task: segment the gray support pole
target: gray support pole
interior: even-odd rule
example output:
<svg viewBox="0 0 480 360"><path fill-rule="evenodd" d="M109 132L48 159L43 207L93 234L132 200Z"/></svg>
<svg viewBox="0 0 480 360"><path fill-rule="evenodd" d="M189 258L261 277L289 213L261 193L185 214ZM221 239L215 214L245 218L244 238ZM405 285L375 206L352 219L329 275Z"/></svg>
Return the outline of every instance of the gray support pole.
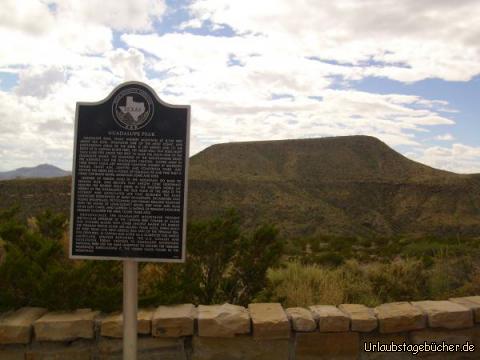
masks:
<svg viewBox="0 0 480 360"><path fill-rule="evenodd" d="M137 309L138 303L137 299L138 295L138 262L131 260L125 260L123 270L123 360L137 360Z"/></svg>

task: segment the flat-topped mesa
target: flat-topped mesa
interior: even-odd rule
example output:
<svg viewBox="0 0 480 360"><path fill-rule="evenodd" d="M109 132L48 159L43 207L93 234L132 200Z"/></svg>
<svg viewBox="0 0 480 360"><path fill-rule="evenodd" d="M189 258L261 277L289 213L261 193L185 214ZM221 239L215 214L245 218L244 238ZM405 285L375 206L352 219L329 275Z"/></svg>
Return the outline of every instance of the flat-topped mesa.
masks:
<svg viewBox="0 0 480 360"><path fill-rule="evenodd" d="M268 222L277 226L282 237L294 239L319 235L367 238L383 237L388 238L432 236L442 238L455 237L460 227L464 237L476 237L480 232L480 220L477 209L480 202L480 176L454 173L432 168L409 159L389 147L378 139L366 135L328 138L266 141L220 144L214 145L191 157L189 168L189 220L206 220L213 217L234 205L242 217L242 224L250 228L262 222Z"/></svg>
<svg viewBox="0 0 480 360"><path fill-rule="evenodd" d="M375 137L358 135L353 136L327 137L323 138L241 142L218 144L211 146L192 157L190 167L190 178L206 180L239 179L323 179L331 182L340 181L354 182L363 181L405 181L413 178L418 179L442 176L455 176L455 174L432 168L409 159L397 152Z"/></svg>

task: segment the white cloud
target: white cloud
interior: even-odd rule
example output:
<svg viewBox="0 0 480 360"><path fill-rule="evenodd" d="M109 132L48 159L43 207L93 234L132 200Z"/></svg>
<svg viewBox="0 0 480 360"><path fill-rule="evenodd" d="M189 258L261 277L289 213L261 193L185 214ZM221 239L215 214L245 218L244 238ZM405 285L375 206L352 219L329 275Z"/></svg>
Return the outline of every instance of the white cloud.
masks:
<svg viewBox="0 0 480 360"><path fill-rule="evenodd" d="M9 170L21 166L35 165L42 162L46 162L49 158L44 153L50 149L57 149L63 156L68 155L67 147L71 142L71 135L64 128L60 131L56 131L52 134L47 134L43 131L39 131L39 125L51 119L52 104L58 116L65 118L65 111L61 108L57 108L54 103L45 99L40 100L31 96L19 96L13 93L0 92L0 101L2 104L0 111L1 124L0 129L0 152L2 159L1 164L2 170Z"/></svg>
<svg viewBox="0 0 480 360"><path fill-rule="evenodd" d="M64 82L65 78L65 73L62 68L57 66L47 67L39 66L41 67L31 67L23 69L19 71L19 82L15 89L16 93L23 96L31 96L43 98L55 91L56 86Z"/></svg>
<svg viewBox="0 0 480 360"><path fill-rule="evenodd" d="M36 0L24 0L20 1L12 0L3 0L1 4L0 19L0 28L13 28L37 36L52 27L54 22L54 17L50 12L48 6L44 2Z"/></svg>
<svg viewBox="0 0 480 360"><path fill-rule="evenodd" d="M144 56L141 52L136 49L131 48L127 50L121 49L117 49L107 54L110 63L110 67L113 73L123 79L123 81L135 80L140 81L144 81L146 80L144 68L145 62Z"/></svg>
<svg viewBox="0 0 480 360"><path fill-rule="evenodd" d="M440 135L439 135L435 137L436 140L445 141L451 141L455 140L455 138L452 134L448 133Z"/></svg>
<svg viewBox="0 0 480 360"><path fill-rule="evenodd" d="M61 0L6 0L2 2L0 14L0 35L2 42L0 49L0 66L8 66L13 64L32 65L54 65L63 66L67 64L71 66L88 64L94 62L98 62L98 59L90 59L91 55L100 55L112 50L113 30L122 31L143 31L152 30L155 21L160 21L167 8L163 0L128 0L124 1L108 0L83 0L79 1Z"/></svg>
<svg viewBox="0 0 480 360"><path fill-rule="evenodd" d="M434 146L419 150L419 152L410 155L418 161L431 165L434 167L459 173L480 173L480 147L466 145L459 143L453 143L450 147Z"/></svg>
<svg viewBox="0 0 480 360"><path fill-rule="evenodd" d="M296 2L288 0L276 0L231 2L227 0L194 0L190 7L191 15L198 21L210 21L216 24L227 24L239 33L263 34L273 42L280 41L288 48L294 44L303 53L357 65L370 60L380 62L380 66L369 66L364 69L364 75L384 76L392 79L409 82L434 77L450 80L466 81L480 72L480 43L476 40L480 34L478 24L480 20L480 5L478 1L469 0L460 2L403 0L365 1L339 0L335 1L308 1Z"/></svg>
<svg viewBox="0 0 480 360"><path fill-rule="evenodd" d="M182 22L181 24L177 26L178 31L179 30L192 29L197 29L202 27L202 20L201 20L197 18L194 18L187 21Z"/></svg>
<svg viewBox="0 0 480 360"><path fill-rule="evenodd" d="M103 26L93 25L84 26L77 23L70 23L65 20L58 20L55 27L47 31L40 36L30 33L23 32L16 29L6 29L0 28L0 36L2 39L2 45L0 48L0 66L4 67L13 65L32 66L44 65L49 66L55 65L60 66L87 66L92 65L97 66L101 60L97 57L91 55L97 55L106 52L112 48L112 31L108 28Z"/></svg>
<svg viewBox="0 0 480 360"><path fill-rule="evenodd" d="M50 0L49 2L56 5L58 16L73 19L79 22L99 24L103 25L115 30L121 30L126 31L130 30L137 31L141 31L152 30L154 21L161 19L166 9L165 0L83 0L79 1L63 0Z"/></svg>
<svg viewBox="0 0 480 360"><path fill-rule="evenodd" d="M122 79L114 76L106 69L65 69L61 81L56 75L52 76L55 81L42 81L38 79L50 79L49 74L57 74L58 68L39 67L31 70L24 70L20 82L15 91L10 92L0 91L0 142L0 171L9 170L22 166L29 166L47 162L55 164L66 169L71 168L75 107L77 101L97 101L106 97L110 92Z"/></svg>

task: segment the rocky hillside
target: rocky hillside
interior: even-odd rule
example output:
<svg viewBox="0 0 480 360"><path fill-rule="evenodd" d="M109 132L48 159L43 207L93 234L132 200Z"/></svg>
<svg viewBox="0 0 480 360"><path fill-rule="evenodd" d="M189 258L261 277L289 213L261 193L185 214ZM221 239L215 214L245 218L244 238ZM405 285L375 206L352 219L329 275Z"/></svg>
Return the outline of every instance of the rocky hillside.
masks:
<svg viewBox="0 0 480 360"><path fill-rule="evenodd" d="M366 136L350 136L315 139L235 143L213 145L192 158L190 170L190 209L193 217L209 216L220 208L237 207L250 223L267 220L279 225L284 233L294 236L304 236L326 234L371 236L416 235L454 236L459 235L480 235L480 175L461 175L435 169L408 159L375 138Z"/></svg>
<svg viewBox="0 0 480 360"><path fill-rule="evenodd" d="M329 138L219 144L209 147L191 158L189 172L189 218L196 219L212 216L223 209L232 207L239 210L248 226L261 222L271 222L278 225L284 235L289 237L319 235L388 236L400 235L417 236L480 236L480 175L461 175L435 169L408 159L393 150L376 138L364 136L350 136ZM34 213L45 206L68 212L69 207L70 177L54 179L0 181L0 203L2 207L17 201L21 203L25 214Z"/></svg>

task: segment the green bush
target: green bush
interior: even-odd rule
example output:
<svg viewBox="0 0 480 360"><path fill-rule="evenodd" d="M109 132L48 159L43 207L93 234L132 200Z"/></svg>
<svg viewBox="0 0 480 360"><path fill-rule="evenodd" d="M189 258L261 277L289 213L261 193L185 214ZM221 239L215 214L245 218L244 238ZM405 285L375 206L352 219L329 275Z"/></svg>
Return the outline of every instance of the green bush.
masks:
<svg viewBox="0 0 480 360"><path fill-rule="evenodd" d="M191 302L202 304L222 303L226 301L237 304L247 304L265 286L267 269L279 263L282 251L282 247L277 235L277 231L273 226L267 225L260 226L251 233L243 233L239 228L240 220L236 212L230 211L221 216L208 221L189 223L187 233L187 258L185 264L173 264L163 265L161 271L162 275L153 288L153 292L143 297L142 303L168 303Z"/></svg>
<svg viewBox="0 0 480 360"><path fill-rule="evenodd" d="M106 311L120 310L122 299L122 263L118 261L72 261L66 255L62 242L67 224L64 216L47 211L42 213L28 226L16 217L17 209L0 212L0 309L17 308L21 306L41 306L53 309L72 309L82 307L90 307ZM183 264L165 264L158 267L160 276L140 280L141 290L141 304L148 305L167 303L192 302L206 304L228 301L232 303L247 304L265 287L267 269L279 263L283 251L275 227L267 225L260 226L251 233L241 232L239 217L235 212L231 211L223 216L207 221L188 224L187 261Z"/></svg>
<svg viewBox="0 0 480 360"><path fill-rule="evenodd" d="M65 230L66 224L65 218L61 215L45 212L39 215L36 222L36 228L32 229L22 222L16 217L17 209L11 209L0 212L0 237L4 245L4 253L0 268L0 309L17 308L23 306L40 306L52 309L72 309L82 307L92 307L107 311L120 308L121 302L122 280L119 264L113 262L71 261L66 257L60 240Z"/></svg>

